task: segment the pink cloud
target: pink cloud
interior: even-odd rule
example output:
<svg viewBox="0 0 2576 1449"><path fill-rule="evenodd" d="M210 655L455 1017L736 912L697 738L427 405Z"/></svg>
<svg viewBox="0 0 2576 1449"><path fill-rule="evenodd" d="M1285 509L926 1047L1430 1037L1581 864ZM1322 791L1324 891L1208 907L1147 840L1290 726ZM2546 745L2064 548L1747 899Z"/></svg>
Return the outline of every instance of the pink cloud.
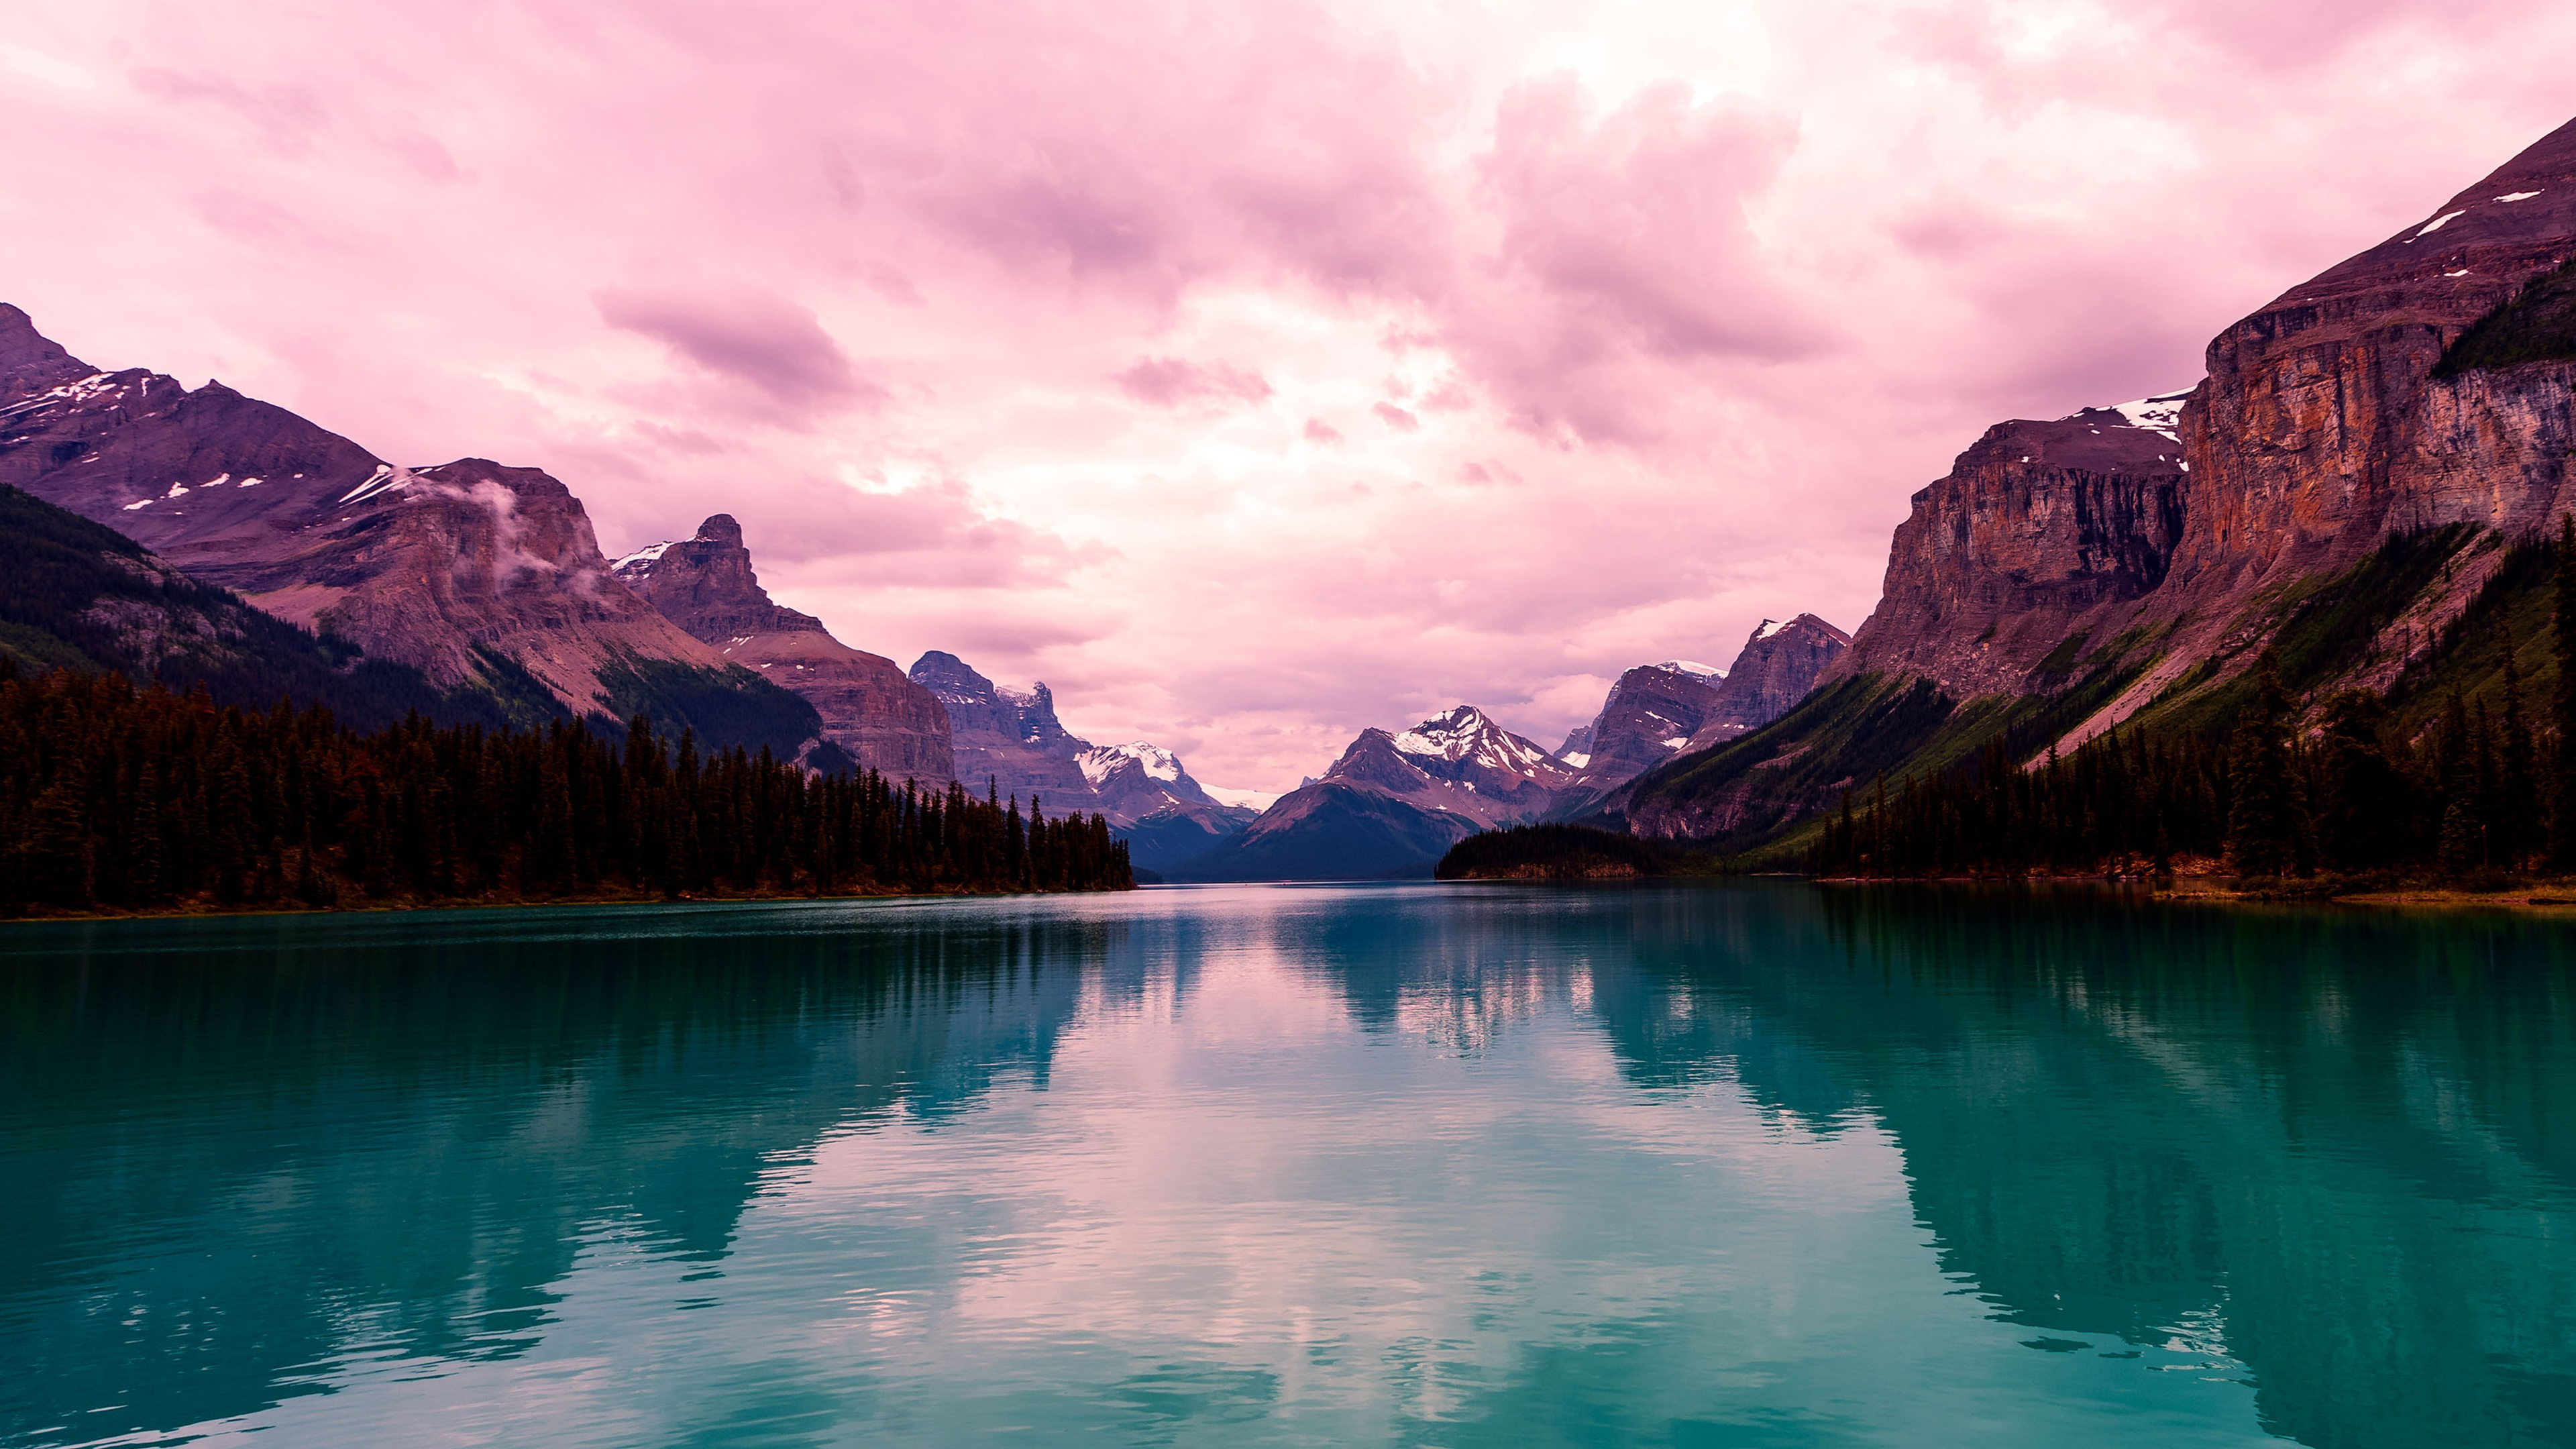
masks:
<svg viewBox="0 0 2576 1449"><path fill-rule="evenodd" d="M1382 401L1373 405L1372 412L1389 428L1399 432L1410 433L1418 431L1420 425L1417 416L1410 411L1387 402Z"/></svg>
<svg viewBox="0 0 2576 1449"><path fill-rule="evenodd" d="M1169 357L1146 357L1116 376L1122 390L1133 399L1161 407L1173 407L1195 402L1258 404L1272 397L1272 387L1258 372L1237 368L1221 362L1202 364Z"/></svg>
<svg viewBox="0 0 2576 1449"><path fill-rule="evenodd" d="M811 311L775 296L747 290L714 296L610 288L592 294L600 315L610 326L660 341L678 358L707 373L749 386L790 416L805 417L839 406L879 404L889 396L883 387L860 375L835 341L822 329Z"/></svg>

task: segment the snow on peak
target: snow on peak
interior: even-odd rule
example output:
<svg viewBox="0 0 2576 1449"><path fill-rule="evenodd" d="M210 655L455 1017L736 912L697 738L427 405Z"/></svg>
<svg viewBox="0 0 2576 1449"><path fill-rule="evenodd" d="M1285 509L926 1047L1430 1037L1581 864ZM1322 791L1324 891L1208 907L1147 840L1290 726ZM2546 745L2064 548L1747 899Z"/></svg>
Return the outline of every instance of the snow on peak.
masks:
<svg viewBox="0 0 2576 1449"><path fill-rule="evenodd" d="M2113 406L2110 410L2121 415L2130 426L2159 433L2178 442L2179 416L2184 402L2190 394L2190 388Z"/></svg>
<svg viewBox="0 0 2576 1449"><path fill-rule="evenodd" d="M1280 798L1280 792L1274 792L1202 785L1202 790L1223 805L1247 807L1256 810L1266 810Z"/></svg>
<svg viewBox="0 0 2576 1449"><path fill-rule="evenodd" d="M412 476L409 470L380 463L370 475L338 500L342 504L361 501L389 490L407 488Z"/></svg>
<svg viewBox="0 0 2576 1449"><path fill-rule="evenodd" d="M1137 741L1122 745L1096 747L1082 752L1075 757L1087 781L1096 789L1127 762L1135 761L1149 778L1169 783L1178 781L1185 772L1178 755L1145 741Z"/></svg>
<svg viewBox="0 0 2576 1449"><path fill-rule="evenodd" d="M1754 634L1754 639L1770 639L1782 632L1787 626L1787 622L1770 620L1766 618Z"/></svg>
<svg viewBox="0 0 2576 1449"><path fill-rule="evenodd" d="M1463 758L1475 749L1482 736L1492 729L1490 723L1474 706L1462 705L1392 737L1396 748L1406 753L1455 760Z"/></svg>
<svg viewBox="0 0 2576 1449"><path fill-rule="evenodd" d="M1707 678L1723 679L1727 671L1706 664L1684 660L1667 660L1655 666L1660 669Z"/></svg>
<svg viewBox="0 0 2576 1449"><path fill-rule="evenodd" d="M613 571L624 575L631 566L645 566L657 562L675 542L667 540L648 545L629 554L616 559L612 565Z"/></svg>

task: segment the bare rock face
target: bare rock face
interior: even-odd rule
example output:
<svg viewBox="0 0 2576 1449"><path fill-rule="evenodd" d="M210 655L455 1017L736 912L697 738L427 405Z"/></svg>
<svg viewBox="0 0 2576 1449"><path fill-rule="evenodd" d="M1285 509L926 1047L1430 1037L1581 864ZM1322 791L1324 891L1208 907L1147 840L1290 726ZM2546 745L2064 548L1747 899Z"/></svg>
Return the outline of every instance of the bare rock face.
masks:
<svg viewBox="0 0 2576 1449"><path fill-rule="evenodd" d="M1686 748L1695 749L1771 723L1803 700L1824 673L1852 644L1851 636L1811 613L1802 613L1787 621L1764 620L1757 626L1716 689L1708 719Z"/></svg>
<svg viewBox="0 0 2576 1449"><path fill-rule="evenodd" d="M707 518L692 539L653 545L617 561L615 574L666 618L731 663L743 665L815 706L826 738L858 765L875 769L889 778L944 783L956 774L948 717L936 696L911 680L889 659L841 644L815 617L774 603L757 579L739 524L727 513Z"/></svg>
<svg viewBox="0 0 2576 1449"><path fill-rule="evenodd" d="M2184 521L2187 474L2174 425L2180 394L2115 408L2089 409L2053 422L2015 421L1999 424L1959 457L1949 474L1913 496L1913 511L1894 537L1882 600L1831 673L1832 678L1873 670L1931 678L1961 698L1994 693L2018 694L2033 687L2032 675L2072 635L2112 637L2167 575Z"/></svg>
<svg viewBox="0 0 2576 1449"><path fill-rule="evenodd" d="M1052 814L1091 809L1094 793L1075 757L1092 746L1067 732L1055 716L1052 693L1042 681L1029 694L1005 691L953 654L930 650L912 665L908 676L938 699L950 722L957 778L979 792L989 787L1025 803L1036 797Z"/></svg>
<svg viewBox="0 0 2576 1449"><path fill-rule="evenodd" d="M1670 757L1713 721L1726 675L1715 668L1682 660L1631 667L1613 684L1596 719L1576 731L1559 755L1580 771L1583 784L1603 789L1631 778Z"/></svg>

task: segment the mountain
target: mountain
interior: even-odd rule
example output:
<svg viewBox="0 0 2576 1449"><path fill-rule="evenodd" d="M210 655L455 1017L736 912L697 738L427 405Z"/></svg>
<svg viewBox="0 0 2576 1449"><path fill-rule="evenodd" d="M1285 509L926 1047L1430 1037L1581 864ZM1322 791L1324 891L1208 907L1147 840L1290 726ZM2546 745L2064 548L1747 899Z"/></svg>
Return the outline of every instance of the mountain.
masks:
<svg viewBox="0 0 2576 1449"><path fill-rule="evenodd" d="M2502 669L2492 650L2467 674L2456 647L2478 601L2518 608L2533 585L2512 570L2516 547L2576 504L2568 477L2576 446L2576 125L2572 121L2401 231L2277 297L2219 334L2206 349L2207 377L2185 393L1991 429L1915 501L1893 542L1882 602L1805 702L1766 729L1656 768L1632 787L1630 829L1758 846L1878 777L1946 768L1995 747L2020 760L2078 745L2113 727L2217 735L2252 695L2251 665L2269 649L2287 688L2312 702L2349 687L2420 700L2437 674L2485 690Z"/></svg>
<svg viewBox="0 0 2576 1449"><path fill-rule="evenodd" d="M817 712L823 737L859 766L878 770L889 779L943 783L956 776L948 717L936 695L911 680L892 660L843 645L814 617L773 603L757 579L738 521L721 512L706 519L691 539L654 544L616 561L614 573L665 617L732 664L743 666L804 699Z"/></svg>
<svg viewBox="0 0 2576 1449"><path fill-rule="evenodd" d="M913 664L909 677L940 702L950 722L958 778L972 788L1041 804L1051 816L1072 811L1101 813L1128 844L1133 864L1158 873L1196 857L1249 824L1259 812L1216 800L1190 775L1177 754L1144 741L1098 747L1066 730L1056 715L1052 691L1041 681L1026 693L998 686L953 654L931 650Z"/></svg>
<svg viewBox="0 0 2576 1449"><path fill-rule="evenodd" d="M1764 620L1754 630L1717 687L1708 720L1693 737L1689 748L1698 748L1771 723L1804 699L1829 667L1851 644L1853 638L1814 614L1802 613L1787 621Z"/></svg>
<svg viewBox="0 0 2576 1449"><path fill-rule="evenodd" d="M949 720L956 778L979 790L989 785L1005 797L1052 802L1051 811L1090 807L1094 790L1075 758L1091 745L1071 735L1056 718L1051 690L1040 681L1031 692L1005 691L953 654L933 650L922 655L908 670L909 679L936 698Z"/></svg>
<svg viewBox="0 0 2576 1449"><path fill-rule="evenodd" d="M110 527L194 579L237 591L267 612L421 673L440 692L475 689L506 699L531 675L562 708L615 721L643 711L716 743L764 744L789 755L810 747L819 729L811 708L689 637L613 576L579 500L547 473L470 458L421 470L396 466L292 413L211 382L193 391L148 370L98 371L40 335L23 311L0 304L0 482Z"/></svg>
<svg viewBox="0 0 2576 1449"><path fill-rule="evenodd" d="M1708 748L1771 723L1805 697L1821 674L1849 645L1849 636L1820 618L1803 613L1786 622L1764 619L1751 633L1729 671L1679 660L1631 668L1615 683L1595 721L1576 732L1594 747L1580 759L1567 758L1583 772L1551 813L1558 819L1589 819L1617 812L1611 797L1622 786L1671 759Z"/></svg>
<svg viewBox="0 0 2576 1449"><path fill-rule="evenodd" d="M1500 726L1473 706L1462 705L1403 732L1366 729L1321 778L1283 796L1251 823L1204 854L1165 873L1184 880L1363 879L1429 875L1434 862L1456 841L1479 830L1537 819L1580 777L1575 767Z"/></svg>
<svg viewBox="0 0 2576 1449"><path fill-rule="evenodd" d="M341 724L364 732L390 726L414 710L441 723L511 724L563 717L563 710L531 676L510 676L506 696L487 689L441 690L411 666L366 658L346 642L317 636L244 603L228 591L194 581L115 532L14 488L0 487L0 536L8 540L11 567L0 573L0 656L25 670L61 667L122 674L141 683L158 680L180 693L203 685L214 704L266 711L282 698L330 709Z"/></svg>

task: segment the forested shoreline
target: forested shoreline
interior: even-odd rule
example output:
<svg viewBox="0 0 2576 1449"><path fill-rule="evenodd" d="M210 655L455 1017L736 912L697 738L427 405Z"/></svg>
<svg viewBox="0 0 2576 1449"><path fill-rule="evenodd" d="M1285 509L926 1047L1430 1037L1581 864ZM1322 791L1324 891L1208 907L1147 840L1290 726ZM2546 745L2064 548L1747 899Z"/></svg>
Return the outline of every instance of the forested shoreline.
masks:
<svg viewBox="0 0 2576 1449"><path fill-rule="evenodd" d="M2436 718L2419 731L2402 730L2380 694L2349 689L2312 702L2293 698L2268 651L2257 663L2255 695L2224 734L2155 738L2121 728L2029 768L1994 745L1970 769L1887 780L1847 792L1812 850L1809 869L1821 876L1904 877L2127 873L2165 875L2193 859L2255 882L2402 877L2493 883L2524 876L2576 874L2576 521L2563 521L2555 548L2552 626L2557 685L2540 709L2527 699L2507 621L2500 709L2450 690Z"/></svg>
<svg viewBox="0 0 2576 1449"><path fill-rule="evenodd" d="M1126 848L1099 815L1045 818L1041 803L978 798L956 783L934 791L866 774L815 774L764 750L701 751L690 733L672 741L639 716L619 742L569 720L531 729L432 724L419 716L361 735L319 708L219 709L201 687L184 695L115 675L56 669L28 676L0 658L0 913L281 909L660 898L1108 890L1133 886Z"/></svg>

